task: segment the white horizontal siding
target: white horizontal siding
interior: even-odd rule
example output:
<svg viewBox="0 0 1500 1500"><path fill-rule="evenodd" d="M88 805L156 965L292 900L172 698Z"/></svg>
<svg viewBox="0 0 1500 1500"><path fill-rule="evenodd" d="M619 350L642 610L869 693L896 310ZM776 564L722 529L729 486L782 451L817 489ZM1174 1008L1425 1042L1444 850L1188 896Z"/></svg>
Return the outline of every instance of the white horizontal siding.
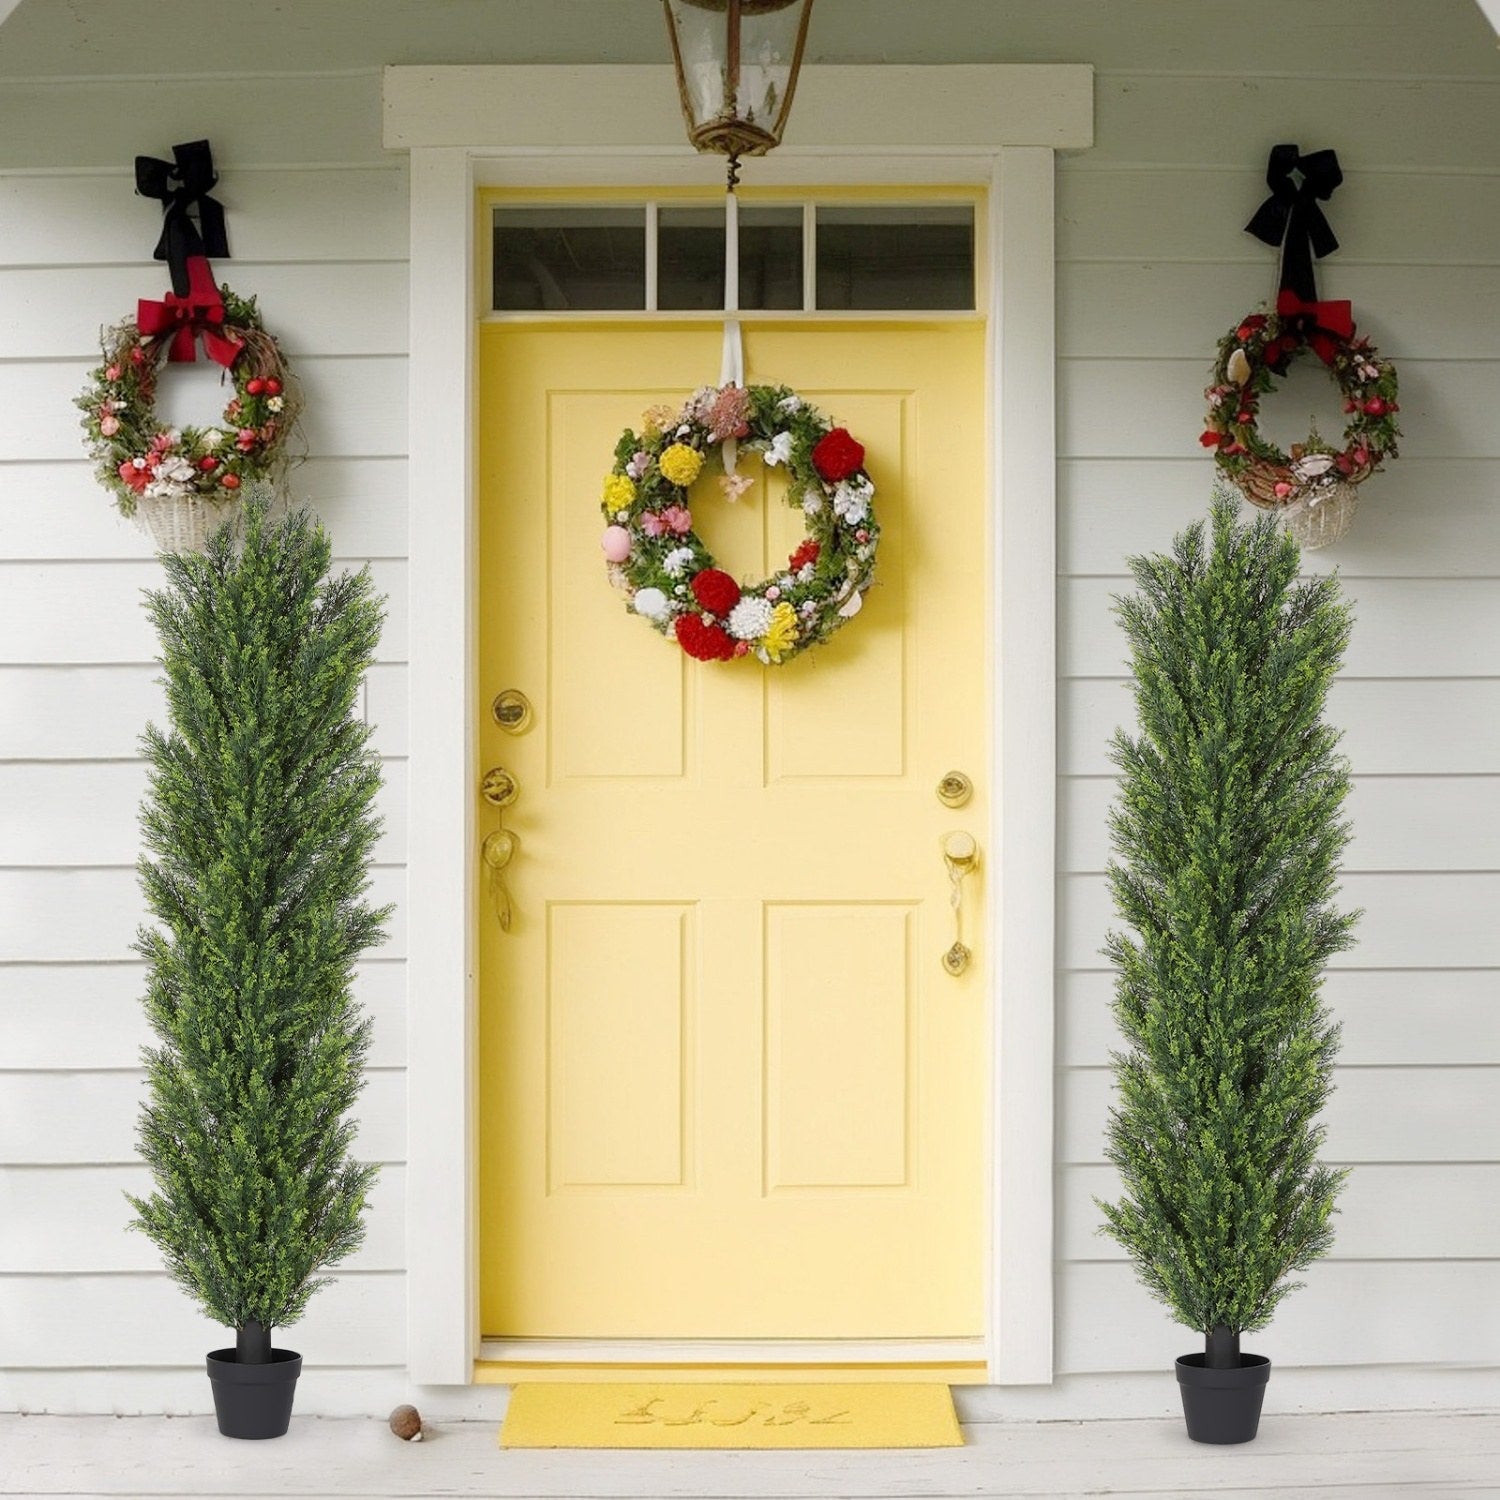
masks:
<svg viewBox="0 0 1500 1500"><path fill-rule="evenodd" d="M52 962L113 961L129 958L134 936L144 916L134 866L88 867L0 867L0 965ZM394 959L405 955L404 869L377 867L372 871L370 899L377 904L394 903L395 908L379 955Z"/></svg>
<svg viewBox="0 0 1500 1500"><path fill-rule="evenodd" d="M160 1253L144 1234L127 1230L134 1213L124 1194L146 1197L153 1190L149 1171L140 1164L104 1164L49 1170L23 1166L0 1166L0 1273L52 1276L131 1273L160 1275ZM405 1167L384 1165L371 1192L364 1243L344 1265L346 1270L400 1272L405 1266Z"/></svg>
<svg viewBox="0 0 1500 1500"><path fill-rule="evenodd" d="M1500 1301L1494 1297L1494 1262L1442 1259L1433 1261L1321 1261L1299 1277L1305 1285L1285 1300L1267 1331L1246 1338L1247 1350L1270 1353L1277 1365L1395 1365L1429 1362L1493 1366L1500 1341ZM1170 1370L1173 1358L1192 1349L1196 1341L1139 1290L1130 1267L1122 1262L1067 1262L1058 1276L1059 1337L1057 1363L1060 1373Z"/></svg>
<svg viewBox="0 0 1500 1500"><path fill-rule="evenodd" d="M138 1066L142 1047L155 1044L141 1004L146 972L144 963L132 957L115 961L84 962L8 963L0 972L4 988L0 1004L0 1054L6 1070L67 1071L132 1069ZM355 966L354 991L373 1024L370 1065L383 1068L400 1068L406 1061L405 998L405 966L399 958L377 957L364 959Z"/></svg>
<svg viewBox="0 0 1500 1500"><path fill-rule="evenodd" d="M144 1274L48 1276L11 1275L0 1279L0 1322L7 1330L7 1363L36 1368L97 1365L172 1366L198 1362L208 1350L229 1341L224 1329L204 1317L164 1272ZM402 1360L405 1322L404 1273L342 1271L310 1301L308 1312L296 1329L297 1347L315 1348L331 1364L396 1364Z"/></svg>
<svg viewBox="0 0 1500 1500"><path fill-rule="evenodd" d="M1496 1362L1500 1056L1497 809L1500 758L1500 199L1499 62L1465 0L1368 25L1365 0L1327 0L1313 22L1290 0L1217 21L1068 0L1005 10L974 0L952 33L910 6L873 0L860 43L909 60L1086 60L1098 64L1098 146L1059 167L1060 944L1058 1390L967 1397L993 1414L1157 1413L1174 1399L1155 1374L1186 1344L1096 1228L1092 1196L1114 1190L1103 1156L1111 978L1097 952L1112 921L1102 870L1110 733L1131 716L1110 596L1129 588L1125 557L1159 547L1205 507L1212 469L1196 442L1213 341L1271 288L1271 256L1240 230L1264 191L1259 157L1277 131L1340 149L1348 179L1329 209L1344 246L1322 275L1402 369L1404 457L1365 487L1355 533L1306 566L1342 569L1359 615L1350 661L1331 702L1357 776L1346 899L1367 909L1358 945L1329 976L1325 992L1345 1031L1329 1155L1354 1164L1332 1260L1314 1269L1259 1344L1277 1359L1280 1400L1318 1406L1461 1403L1422 1361ZM129 946L142 914L133 871L141 725L162 708L139 592L158 578L148 541L114 514L92 479L71 402L93 361L99 329L166 285L148 256L158 210L132 194L128 155L211 134L235 258L218 268L230 287L255 294L307 386L306 457L292 483L328 523L341 559L370 560L393 613L363 699L388 775L375 899L400 902L405 884L406 164L379 147L379 65L427 60L653 60L659 53L604 6L585 28L543 9L502 37L463 12L378 5L352 25L325 6L291 39L266 30L241 37L241 77L156 78L163 56L140 29L57 23L49 55L40 11L8 27L0 88L0 821L0 1361L0 1405L85 1409L202 1409L201 1353L220 1339L162 1274L120 1195L145 1183L134 1153L142 968ZM309 1410L370 1411L403 1397L404 949L399 912L390 941L359 967L356 985L376 1028L359 1151L385 1163L365 1247L295 1333L319 1374L298 1399ZM160 23L199 21L205 0L162 0ZM45 75L103 70L132 75L66 83ZM1326 45L1286 49L1309 24ZM825 37L819 60L854 61Z"/></svg>
<svg viewBox="0 0 1500 1500"><path fill-rule="evenodd" d="M29 1071L7 1075L0 1097L0 1163L13 1166L125 1165L135 1161L136 1123L144 1092L142 1071L133 1067L106 1071ZM365 1160L383 1162L405 1160L405 1073L400 1068L371 1068L354 1115L361 1123L355 1150Z"/></svg>
<svg viewBox="0 0 1500 1500"><path fill-rule="evenodd" d="M1443 1067L1462 1064L1500 1066L1500 1006L1494 1005L1495 975L1486 968L1335 968L1325 976L1322 995L1342 1027L1340 1062L1349 1067ZM1065 1067L1099 1066L1121 1042L1110 1008L1114 977L1110 970L1069 970L1060 976L1058 1004L1058 1062ZM1434 1153L1439 1159L1445 1152L1435 1143Z"/></svg>
<svg viewBox="0 0 1500 1500"><path fill-rule="evenodd" d="M0 462L0 517L7 560L66 561L93 560L146 560L153 556L154 546L147 534L113 510L81 451L75 458L51 462ZM347 558L404 558L406 549L406 504L407 466L404 456L356 457L338 458L309 457L290 468L289 489L301 502L312 505Z"/></svg>
<svg viewBox="0 0 1500 1500"><path fill-rule="evenodd" d="M324 457L401 457L406 451L405 358L398 356L321 355L300 357L293 363L308 405L298 430L309 451ZM0 362L0 452L21 456L28 462L75 462L79 456L81 415L71 403L83 389L90 369L99 362L97 356L48 361L24 360ZM269 331L281 333L270 307L264 310Z"/></svg>
<svg viewBox="0 0 1500 1500"><path fill-rule="evenodd" d="M45 648L50 663L127 664L152 662L157 651L154 631L140 604L142 592L161 585L161 572L154 560L95 562L20 562L0 564L0 663L34 662L38 648L30 635L30 623L42 617L51 621ZM386 619L377 654L383 662L406 659L405 560L384 560L370 564L375 587L386 599ZM99 627L103 620L111 622L108 631Z"/></svg>

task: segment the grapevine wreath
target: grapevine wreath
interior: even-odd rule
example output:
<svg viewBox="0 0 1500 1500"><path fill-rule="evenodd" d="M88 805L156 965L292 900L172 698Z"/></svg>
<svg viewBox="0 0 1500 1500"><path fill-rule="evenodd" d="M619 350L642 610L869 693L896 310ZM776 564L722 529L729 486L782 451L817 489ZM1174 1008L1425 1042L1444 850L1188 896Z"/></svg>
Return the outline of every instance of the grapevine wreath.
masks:
<svg viewBox="0 0 1500 1500"><path fill-rule="evenodd" d="M864 447L785 386L728 385L698 389L679 412L662 406L646 412L641 433L625 430L616 446L614 470L604 479L602 507L608 525L601 540L611 582L625 595L632 610L698 660L727 660L751 654L767 665L781 664L826 639L859 612L872 577L880 530L872 506L874 486L864 469ZM743 586L721 568L693 529L687 493L713 453L730 443L761 454L766 465L786 468L786 501L806 514L807 536L772 577ZM718 480L725 497L735 501L753 481L729 468Z"/></svg>
<svg viewBox="0 0 1500 1500"><path fill-rule="evenodd" d="M141 301L136 318L105 333L102 360L76 404L85 412L83 424L101 484L114 493L119 512L132 517L142 502L201 499L222 504L252 480L273 477L284 457L285 444L302 402L275 339L264 329L254 301L215 286L207 261L196 256L188 261L189 291L181 297L169 291L162 302ZM201 336L207 356L223 365L234 387L219 426L167 428L157 419L153 403L163 363L194 359L194 340Z"/></svg>
<svg viewBox="0 0 1500 1500"><path fill-rule="evenodd" d="M1366 337L1356 337L1350 303L1306 301L1291 289L1281 289L1274 309L1245 317L1220 340L1212 383L1206 390L1209 408L1202 444L1214 449L1218 467L1253 503L1274 510L1316 506L1336 484L1358 485L1397 451L1397 376L1394 366L1382 357ZM1293 358L1310 349L1328 368L1339 387L1348 419L1341 450L1322 440L1315 431L1287 454L1261 435L1257 426L1260 398L1275 388L1275 378L1284 376Z"/></svg>

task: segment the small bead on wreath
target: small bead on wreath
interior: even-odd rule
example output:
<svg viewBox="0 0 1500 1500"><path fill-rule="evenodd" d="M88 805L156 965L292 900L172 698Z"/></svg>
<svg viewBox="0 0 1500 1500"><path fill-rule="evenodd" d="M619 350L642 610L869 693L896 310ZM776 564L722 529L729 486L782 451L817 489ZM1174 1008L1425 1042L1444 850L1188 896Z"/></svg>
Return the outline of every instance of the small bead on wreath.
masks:
<svg viewBox="0 0 1500 1500"><path fill-rule="evenodd" d="M1316 507L1344 486L1358 485L1397 452L1397 373L1365 336L1357 338L1349 302L1307 302L1290 289L1281 290L1275 308L1245 317L1220 340L1212 383L1205 392L1209 405L1202 445L1214 449L1218 469L1255 504L1270 510ZM1287 454L1261 436L1257 425L1261 397L1270 392L1296 356L1309 349L1326 365L1338 385L1348 419L1342 449L1333 447L1315 432Z"/></svg>
<svg viewBox="0 0 1500 1500"><path fill-rule="evenodd" d="M874 486L864 469L864 447L785 386L728 386L700 388L680 410L658 406L645 414L641 433L626 430L616 446L614 468L604 481L602 506L607 525L602 540L610 581L624 593L633 611L699 661L752 656L767 665L780 665L828 638L859 611L871 582L880 530L873 511ZM729 441L787 472L786 502L806 514L807 535L776 574L758 582L741 584L720 568L693 528L688 492L713 454ZM736 501L753 482L748 475L726 471L717 480L726 499Z"/></svg>
<svg viewBox="0 0 1500 1500"><path fill-rule="evenodd" d="M221 288L222 318L197 316L172 323L164 320L159 332L142 331L142 316L105 332L102 359L76 403L83 411L87 446L98 463L98 480L115 495L115 505L124 516L134 516L143 504L197 500L223 506L254 480L275 478L285 460L285 443L301 407L300 393L274 338L264 329L255 302ZM193 334L201 334L212 356L225 365L234 389L219 426L170 428L157 421L154 404L159 374L167 357L191 359ZM169 313L185 305L169 297L167 304L142 303L142 309L167 307Z"/></svg>

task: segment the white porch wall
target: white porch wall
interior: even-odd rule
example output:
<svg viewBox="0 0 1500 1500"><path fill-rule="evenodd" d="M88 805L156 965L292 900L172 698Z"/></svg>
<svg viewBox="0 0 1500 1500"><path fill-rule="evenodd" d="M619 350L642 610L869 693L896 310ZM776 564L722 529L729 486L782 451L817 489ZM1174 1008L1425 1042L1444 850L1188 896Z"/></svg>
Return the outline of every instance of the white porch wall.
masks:
<svg viewBox="0 0 1500 1500"><path fill-rule="evenodd" d="M1368 486L1354 534L1311 566L1339 565L1359 610L1354 645L1334 699L1357 775L1347 899L1367 909L1360 942L1328 984L1346 1033L1328 1155L1355 1166L1334 1251L1258 1339L1298 1402L1324 1406L1476 1401L1500 1367L1500 924L1500 275L1500 58L1469 0L1427 3L1101 4L896 6L884 0L821 0L812 28L817 61L1090 61L1098 67L1098 147L1060 163L1060 852L1058 1385L1050 1412L1163 1410L1175 1397L1160 1373L1186 1343L1094 1228L1091 1195L1112 1189L1103 1154L1109 982L1096 955L1109 919L1103 878L1108 733L1127 715L1120 640L1108 610L1130 552L1157 548L1205 507L1212 467L1195 442L1213 342L1269 288L1272 257L1239 230L1259 198L1264 151L1277 139L1338 148L1348 176L1329 213L1346 248L1321 268L1324 295L1353 297L1361 324L1401 366L1406 456ZM305 4L282 51L270 27L247 39L239 75L166 77L142 46L187 12L180 0L152 5L153 26L105 36L106 0L46 8L31 0L0 36L0 1407L64 1410L202 1409L201 1354L219 1338L166 1279L147 1240L121 1232L144 1171L134 1163L140 972L128 949L140 908L134 878L139 728L159 707L139 592L156 578L148 547L91 481L71 403L95 357L97 330L165 281L149 259L157 207L133 196L129 157L207 133L220 163L234 258L219 270L236 290L255 292L308 386L307 462L297 482L329 523L341 559L371 562L392 612L366 702L389 773L376 894L401 901L405 834L406 164L379 149L379 61L660 61L659 18L650 6L579 0L538 8L519 39L515 7L475 7ZM399 916L390 941L360 972L377 1030L361 1147L385 1164L365 1246L290 1337L318 1370L298 1396L303 1411L382 1410L404 1395L404 1217L404 947ZM1440 1386L1417 1367L1442 1360L1489 1368Z"/></svg>

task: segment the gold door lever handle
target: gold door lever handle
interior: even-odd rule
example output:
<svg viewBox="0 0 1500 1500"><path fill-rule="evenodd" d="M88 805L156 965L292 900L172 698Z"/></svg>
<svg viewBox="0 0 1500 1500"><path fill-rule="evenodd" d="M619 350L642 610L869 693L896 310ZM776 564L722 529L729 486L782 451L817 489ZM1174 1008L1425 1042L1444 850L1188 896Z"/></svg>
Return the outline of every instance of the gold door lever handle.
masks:
<svg viewBox="0 0 1500 1500"><path fill-rule="evenodd" d="M519 839L513 831L499 826L483 838L480 851L488 876L491 896L495 907L497 922L502 932L510 932L513 912L505 874L519 847ZM482 798L501 813L515 802L519 795L519 783L513 774L504 768L496 766L485 774L480 789Z"/></svg>
<svg viewBox="0 0 1500 1500"><path fill-rule="evenodd" d="M945 835L941 841L942 853L951 888L950 901L955 919L955 940L942 956L943 967L950 976L959 977L966 971L972 960L973 952L963 941L962 902L963 880L978 866L978 848L973 836L960 830Z"/></svg>

